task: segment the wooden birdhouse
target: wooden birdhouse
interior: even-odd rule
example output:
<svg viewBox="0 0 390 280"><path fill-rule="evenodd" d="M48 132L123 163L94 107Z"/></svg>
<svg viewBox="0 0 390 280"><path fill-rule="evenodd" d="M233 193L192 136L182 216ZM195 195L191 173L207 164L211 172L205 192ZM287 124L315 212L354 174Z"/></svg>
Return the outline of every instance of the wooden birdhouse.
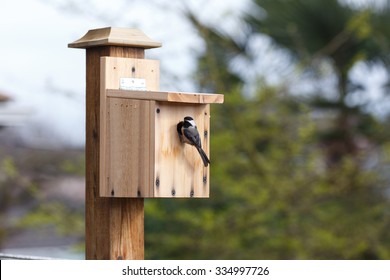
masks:
<svg viewBox="0 0 390 280"><path fill-rule="evenodd" d="M86 223L86 259L144 259L144 197L209 197L210 165L205 167L195 147L180 142L176 125L188 115L195 120L204 152L210 157L210 103L223 103L223 95L159 91L159 61L145 59L145 49L161 47L161 43L152 40L138 29L108 27L89 30L84 36L68 45L68 47L86 49Z"/></svg>
<svg viewBox="0 0 390 280"><path fill-rule="evenodd" d="M223 103L223 95L158 91L159 75L159 62L155 60L125 58L103 57L101 61L101 107L100 178L100 195L111 197L209 197L210 168L204 166L198 152L194 146L181 143L176 127L178 122L182 121L186 116L190 116L195 120L201 139L202 147L206 154L210 155L210 103Z"/></svg>
<svg viewBox="0 0 390 280"><path fill-rule="evenodd" d="M188 93L178 92L159 92L159 61L155 60L129 58L101 57L101 115L100 130L102 135L100 145L100 196L111 197L209 197L210 166L205 167L197 150L194 146L181 143L177 130L177 124L187 116L191 116L195 121L201 138L202 148L210 156L210 103L223 103L223 95L215 94Z"/></svg>

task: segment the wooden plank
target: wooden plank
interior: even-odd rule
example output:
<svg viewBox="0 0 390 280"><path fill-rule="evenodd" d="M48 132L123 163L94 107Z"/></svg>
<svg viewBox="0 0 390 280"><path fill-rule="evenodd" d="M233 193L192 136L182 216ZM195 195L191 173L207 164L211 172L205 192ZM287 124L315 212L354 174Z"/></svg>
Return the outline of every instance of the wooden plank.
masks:
<svg viewBox="0 0 390 280"><path fill-rule="evenodd" d="M166 101L172 102L193 103L205 104L218 103L223 103L224 99L224 96L220 94L195 93L176 92L168 92L168 100Z"/></svg>
<svg viewBox="0 0 390 280"><path fill-rule="evenodd" d="M100 158L101 178L100 195L110 197L135 197L139 196L146 197L152 196L151 177L152 170L147 159L149 159L154 147L146 144L150 142L150 135L155 132L150 129L152 122L150 118L150 101L146 100L141 101L121 98L110 97L105 94L105 88L119 88L119 80L124 77L139 78L147 79L146 85L148 90L158 90L159 82L159 61L142 59L126 59L107 57L101 59L102 70L101 79L102 83L101 98L102 107L101 112L101 125L102 135L101 152L103 156Z"/></svg>
<svg viewBox="0 0 390 280"><path fill-rule="evenodd" d="M155 161L154 163L156 149L155 148L155 121L156 105L156 101L149 101L149 115L150 125L149 129L150 133L149 146L150 150L149 159L149 177L149 187L147 191L144 191L151 195L151 197L155 197L154 187L154 183Z"/></svg>
<svg viewBox="0 0 390 280"><path fill-rule="evenodd" d="M200 93L173 92L153 91L141 91L129 90L107 89L107 97L116 97L134 99L151 100L171 102L184 103L203 104L220 103L224 103L224 95L220 94Z"/></svg>
<svg viewBox="0 0 390 280"><path fill-rule="evenodd" d="M154 181L155 197L209 197L209 167L204 167L203 163L195 147L180 143L176 128L177 123L182 120L187 116L193 117L197 125L201 138L204 151L209 154L209 131L210 104L198 104L198 105L182 103L156 102L155 119L155 166Z"/></svg>
<svg viewBox="0 0 390 280"><path fill-rule="evenodd" d="M150 120L149 105L149 101L115 98L108 98L108 113L109 117L107 133L110 138L107 142L107 160L106 164L108 175L107 189L110 193L112 197L149 197L153 193L149 193L150 175L149 161L150 155L150 148L149 144L150 140L149 126Z"/></svg>
<svg viewBox="0 0 390 280"><path fill-rule="evenodd" d="M101 171L99 167L101 157L100 142L102 140L101 121L101 117L100 113L102 106L100 97L101 87L99 78L100 74L100 58L103 56L117 56L137 58L142 59L144 56L144 50L140 49L110 46L108 47L98 47L88 49L86 53L86 203L85 207L86 217L86 259L144 259L143 225L144 221L143 216L144 207L143 198L114 199L101 197L99 193L101 181Z"/></svg>
<svg viewBox="0 0 390 280"><path fill-rule="evenodd" d="M125 59L118 57L102 57L101 60L102 65L104 66L106 70L103 74L104 82L105 89L113 89L119 90L120 78L139 78L146 79L146 91L140 91L138 96L142 96L145 92L150 91L157 91L156 85L160 84L159 83L159 60L139 59L133 59L129 58ZM114 97L124 97L122 96L111 96Z"/></svg>

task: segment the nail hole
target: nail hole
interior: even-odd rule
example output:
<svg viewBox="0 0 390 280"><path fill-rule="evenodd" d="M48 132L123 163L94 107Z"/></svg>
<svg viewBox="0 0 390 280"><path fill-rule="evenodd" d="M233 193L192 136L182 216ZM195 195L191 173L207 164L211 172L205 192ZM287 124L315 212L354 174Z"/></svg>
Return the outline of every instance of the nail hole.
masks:
<svg viewBox="0 0 390 280"><path fill-rule="evenodd" d="M174 196L176 195L176 191L173 189L171 193L173 197Z"/></svg>
<svg viewBox="0 0 390 280"><path fill-rule="evenodd" d="M160 113L160 108L157 108L156 111L158 113Z"/></svg>

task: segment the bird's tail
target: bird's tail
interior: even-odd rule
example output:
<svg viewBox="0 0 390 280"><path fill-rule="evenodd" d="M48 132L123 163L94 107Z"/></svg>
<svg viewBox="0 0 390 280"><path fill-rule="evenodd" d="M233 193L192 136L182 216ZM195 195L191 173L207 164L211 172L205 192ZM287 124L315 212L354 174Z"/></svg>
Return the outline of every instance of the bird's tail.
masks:
<svg viewBox="0 0 390 280"><path fill-rule="evenodd" d="M197 149L201 157L205 167L209 166L207 165L210 164L210 161L206 154L202 148L196 146Z"/></svg>

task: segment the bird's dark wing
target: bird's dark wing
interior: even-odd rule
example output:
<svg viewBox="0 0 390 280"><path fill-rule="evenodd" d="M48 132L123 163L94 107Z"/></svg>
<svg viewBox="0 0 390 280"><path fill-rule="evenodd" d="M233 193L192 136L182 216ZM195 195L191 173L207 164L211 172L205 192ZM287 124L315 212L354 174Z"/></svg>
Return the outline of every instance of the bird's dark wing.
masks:
<svg viewBox="0 0 390 280"><path fill-rule="evenodd" d="M185 136L191 143L192 144L198 147L201 147L201 140L198 131L195 127L189 127L184 129L183 128L183 132Z"/></svg>

